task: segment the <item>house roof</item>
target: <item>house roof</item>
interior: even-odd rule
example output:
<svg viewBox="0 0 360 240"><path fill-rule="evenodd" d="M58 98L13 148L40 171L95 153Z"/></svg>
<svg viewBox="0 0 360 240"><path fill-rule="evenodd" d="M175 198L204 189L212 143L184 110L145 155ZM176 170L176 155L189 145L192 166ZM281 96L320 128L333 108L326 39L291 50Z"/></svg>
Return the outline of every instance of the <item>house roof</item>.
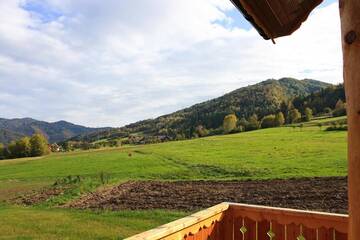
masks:
<svg viewBox="0 0 360 240"><path fill-rule="evenodd" d="M238 9L245 17L256 29L263 38L267 40L289 35L296 31L307 18L312 10L322 2L322 0L231 0Z"/></svg>

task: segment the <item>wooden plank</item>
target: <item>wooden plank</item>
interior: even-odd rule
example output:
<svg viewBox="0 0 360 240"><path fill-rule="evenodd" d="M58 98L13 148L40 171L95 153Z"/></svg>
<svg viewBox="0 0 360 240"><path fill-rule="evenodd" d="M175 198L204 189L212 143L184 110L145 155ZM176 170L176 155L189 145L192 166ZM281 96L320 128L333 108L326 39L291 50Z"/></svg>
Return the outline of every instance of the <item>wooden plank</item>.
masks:
<svg viewBox="0 0 360 240"><path fill-rule="evenodd" d="M348 234L341 233L337 231L336 232L336 239L334 240L348 240Z"/></svg>
<svg viewBox="0 0 360 240"><path fill-rule="evenodd" d="M303 229L303 236L306 237L304 238L309 240L312 239L316 240L316 231L317 233L316 229L313 229L305 227Z"/></svg>
<svg viewBox="0 0 360 240"><path fill-rule="evenodd" d="M199 212L192 215L164 225L159 227L137 235L130 237L125 240L145 240L172 239L174 236L179 239L184 236L191 232L193 234L197 233L200 228L204 226L209 226L215 221L221 221L229 207L229 203L223 203Z"/></svg>
<svg viewBox="0 0 360 240"><path fill-rule="evenodd" d="M317 212L278 208L259 206L241 204L237 204L233 203L235 204L230 204L230 208L231 208L235 215L246 216L256 221L268 220L272 220L280 224L284 225L294 223L297 225L303 224L304 227L313 228L315 229L323 227L330 228L334 228L338 231L343 233L347 233L348 223L348 215Z"/></svg>
<svg viewBox="0 0 360 240"><path fill-rule="evenodd" d="M247 228L247 231L245 235L245 240L255 240L257 235L257 222L247 217L245 217L245 224Z"/></svg>
<svg viewBox="0 0 360 240"><path fill-rule="evenodd" d="M340 8L341 28L343 55L343 66L347 108L348 124L348 174L349 208L349 240L356 240L360 239L360 73L359 69L360 63L360 1L356 0L340 0L339 3Z"/></svg>
<svg viewBox="0 0 360 240"><path fill-rule="evenodd" d="M245 236L244 234L244 239L243 239L243 235L241 231L240 230L243 225L243 217L241 216L237 216L239 217L234 218L234 239L242 240L245 240ZM245 225L245 222L244 223Z"/></svg>
<svg viewBox="0 0 360 240"><path fill-rule="evenodd" d="M268 235L267 234L267 233L269 230L270 223L268 221L264 220L262 221L258 221L258 239L260 240L265 239L269 239Z"/></svg>
<svg viewBox="0 0 360 240"><path fill-rule="evenodd" d="M284 231L285 225L279 224L278 222L274 221L272 221L272 231L274 232L275 236L274 240L275 239L285 239L285 233Z"/></svg>
<svg viewBox="0 0 360 240"><path fill-rule="evenodd" d="M299 225L293 224L288 224L287 227L287 240L297 240L298 236L299 238L300 233L300 229Z"/></svg>

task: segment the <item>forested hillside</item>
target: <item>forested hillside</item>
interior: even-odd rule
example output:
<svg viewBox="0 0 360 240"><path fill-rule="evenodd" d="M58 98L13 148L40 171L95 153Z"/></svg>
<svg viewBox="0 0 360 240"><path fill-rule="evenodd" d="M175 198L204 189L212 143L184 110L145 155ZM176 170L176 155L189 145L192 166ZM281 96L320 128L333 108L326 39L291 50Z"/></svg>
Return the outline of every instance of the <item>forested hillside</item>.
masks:
<svg viewBox="0 0 360 240"><path fill-rule="evenodd" d="M93 142L102 139L116 139L128 137L136 138L146 136L149 138L156 138L157 140L180 139L191 138L199 132L204 131L212 135L222 132L222 127L225 116L234 113L239 118L249 119L251 116L255 115L260 119L269 114L273 114L280 110L284 106L288 107L288 103L291 103L294 98L303 98L332 86L331 84L309 79L301 80L290 78L284 78L277 80L271 79L254 85L241 88L215 99L204 102L176 112L153 119L146 120L131 124L122 128L108 130L100 133L88 134L84 136L74 138L71 140Z"/></svg>
<svg viewBox="0 0 360 240"><path fill-rule="evenodd" d="M65 121L61 121L50 123L29 118L15 119L4 119L0 118L0 143L6 144L14 140L17 140L24 136L30 136L36 133L40 133L47 137L50 143L62 141L81 134L85 134L93 132L106 130L104 128L100 129L94 128L89 128L82 126L73 124Z"/></svg>

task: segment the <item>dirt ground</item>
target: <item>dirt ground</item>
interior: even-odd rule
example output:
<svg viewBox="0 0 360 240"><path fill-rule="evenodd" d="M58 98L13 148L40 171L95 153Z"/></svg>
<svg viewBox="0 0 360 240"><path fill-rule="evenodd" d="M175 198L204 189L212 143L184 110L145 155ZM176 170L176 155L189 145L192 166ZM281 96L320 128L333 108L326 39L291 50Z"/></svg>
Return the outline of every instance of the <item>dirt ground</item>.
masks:
<svg viewBox="0 0 360 240"><path fill-rule="evenodd" d="M121 184L115 187L93 193L88 195L68 204L67 207L83 209L104 209L115 210L130 209L134 210L147 209L161 209L193 211L209 207L222 202L232 202L290 208L341 213L347 213L347 207L348 203L347 194L347 177L328 177L326 178L310 178L283 180L243 181L191 181L171 182L149 181L132 181Z"/></svg>

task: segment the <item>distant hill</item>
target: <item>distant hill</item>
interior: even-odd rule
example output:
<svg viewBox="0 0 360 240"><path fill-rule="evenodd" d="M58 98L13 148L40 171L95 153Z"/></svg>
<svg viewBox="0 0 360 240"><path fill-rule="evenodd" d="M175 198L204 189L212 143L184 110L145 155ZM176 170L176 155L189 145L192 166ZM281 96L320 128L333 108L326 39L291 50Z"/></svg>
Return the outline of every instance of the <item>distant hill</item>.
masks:
<svg viewBox="0 0 360 240"><path fill-rule="evenodd" d="M78 135L84 134L95 133L93 132L103 131L108 128L90 128L78 125L73 124L65 121L60 121L52 123L37 120L29 118L15 119L6 119L0 118L0 142L6 144L13 140L16 140L24 136L29 136L37 132L39 132L45 135L51 143L63 141Z"/></svg>
<svg viewBox="0 0 360 240"><path fill-rule="evenodd" d="M221 97L210 100L170 114L159 117L155 119L144 120L118 129L114 129L98 133L89 134L81 137L77 137L72 140L80 140L90 142L106 138L119 138L131 135L156 136L169 136L173 138L179 134L185 138L191 138L196 127L201 125L207 129L216 129L222 126L223 118L230 113L235 113L239 118L243 117L247 118L253 114L257 114L260 118L270 113L273 113L279 110L282 103L287 102L297 97L304 97L333 85L310 79L300 80L290 78L283 78L278 80L270 79L257 84L241 88L231 92Z"/></svg>

